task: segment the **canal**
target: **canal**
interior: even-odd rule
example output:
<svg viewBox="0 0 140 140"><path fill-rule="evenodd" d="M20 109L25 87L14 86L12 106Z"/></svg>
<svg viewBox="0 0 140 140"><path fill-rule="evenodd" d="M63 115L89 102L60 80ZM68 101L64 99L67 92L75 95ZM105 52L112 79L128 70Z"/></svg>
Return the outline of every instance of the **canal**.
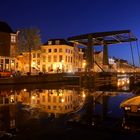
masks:
<svg viewBox="0 0 140 140"><path fill-rule="evenodd" d="M16 87L10 86L3 87L0 91L0 139L11 139L15 140L24 139L94 139L136 139L140 136L139 131L140 127L130 123L126 121L124 109L120 108L120 104L127 99L132 97L136 95L131 92L128 92L127 88L123 88L123 90L116 91L110 90L106 91L105 89L98 90L92 89L87 89L76 86L60 84L53 84L49 85L24 85Z"/></svg>

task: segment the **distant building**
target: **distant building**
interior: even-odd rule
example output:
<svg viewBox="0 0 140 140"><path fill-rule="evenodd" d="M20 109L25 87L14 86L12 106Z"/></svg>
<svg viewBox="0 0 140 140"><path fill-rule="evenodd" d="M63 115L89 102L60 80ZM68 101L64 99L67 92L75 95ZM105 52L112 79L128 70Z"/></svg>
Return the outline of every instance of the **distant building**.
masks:
<svg viewBox="0 0 140 140"><path fill-rule="evenodd" d="M17 52L17 32L14 32L11 28L6 22L0 21L0 56L15 57Z"/></svg>
<svg viewBox="0 0 140 140"><path fill-rule="evenodd" d="M67 41L63 39L52 39L54 40L50 40L41 47L42 53L42 71L47 72L53 71L54 72L73 72L77 71L82 69L82 65L83 55L82 49L80 49L73 43Z"/></svg>
<svg viewBox="0 0 140 140"><path fill-rule="evenodd" d="M17 32L13 32L13 30L11 28L6 22L0 21L0 71L5 71L16 70L17 63L16 62L15 56L17 55Z"/></svg>
<svg viewBox="0 0 140 140"><path fill-rule="evenodd" d="M63 39L51 39L46 43L43 45L42 45L40 50L32 50L31 55L31 61L32 73L41 72L45 72L43 73L50 72L56 73L63 72L72 72L81 71L83 67L83 54L82 49L80 49L73 43L67 41ZM28 72L29 70L29 52L25 52L23 53L17 57L19 61L19 69L24 72Z"/></svg>

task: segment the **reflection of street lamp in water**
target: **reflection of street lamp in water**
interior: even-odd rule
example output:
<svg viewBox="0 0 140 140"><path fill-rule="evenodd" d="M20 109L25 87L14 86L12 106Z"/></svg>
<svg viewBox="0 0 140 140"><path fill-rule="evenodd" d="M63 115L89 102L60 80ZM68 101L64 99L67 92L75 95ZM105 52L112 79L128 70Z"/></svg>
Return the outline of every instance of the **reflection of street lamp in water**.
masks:
<svg viewBox="0 0 140 140"><path fill-rule="evenodd" d="M62 72L64 72L64 60L61 61L62 67Z"/></svg>

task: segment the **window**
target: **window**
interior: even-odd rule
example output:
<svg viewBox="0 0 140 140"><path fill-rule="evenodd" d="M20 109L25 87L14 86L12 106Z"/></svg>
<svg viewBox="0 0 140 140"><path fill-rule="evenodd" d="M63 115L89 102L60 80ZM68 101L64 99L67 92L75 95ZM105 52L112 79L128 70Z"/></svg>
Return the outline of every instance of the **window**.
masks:
<svg viewBox="0 0 140 140"><path fill-rule="evenodd" d="M51 109L51 107L52 106L48 105L48 109Z"/></svg>
<svg viewBox="0 0 140 140"><path fill-rule="evenodd" d="M71 58L71 63L72 61L72 56Z"/></svg>
<svg viewBox="0 0 140 140"><path fill-rule="evenodd" d="M51 56L48 56L48 62L51 62Z"/></svg>
<svg viewBox="0 0 140 140"><path fill-rule="evenodd" d="M41 50L44 52L42 53L46 53L46 49Z"/></svg>
<svg viewBox="0 0 140 140"><path fill-rule="evenodd" d="M43 56L43 62L46 62L46 56Z"/></svg>
<svg viewBox="0 0 140 140"><path fill-rule="evenodd" d="M51 96L48 96L48 102L51 102Z"/></svg>
<svg viewBox="0 0 140 140"><path fill-rule="evenodd" d="M48 49L49 54L51 51L51 49Z"/></svg>
<svg viewBox="0 0 140 140"><path fill-rule="evenodd" d="M59 55L59 62L62 62L62 58L63 59L62 55Z"/></svg>
<svg viewBox="0 0 140 140"><path fill-rule="evenodd" d="M40 58L40 53L37 53L37 58Z"/></svg>
<svg viewBox="0 0 140 140"><path fill-rule="evenodd" d="M40 65L40 60L37 60L37 65Z"/></svg>
<svg viewBox="0 0 140 140"><path fill-rule="evenodd" d="M53 106L53 110L56 110L57 107L55 106Z"/></svg>
<svg viewBox="0 0 140 140"><path fill-rule="evenodd" d="M56 103L56 96L54 96L53 99L53 103Z"/></svg>
<svg viewBox="0 0 140 140"><path fill-rule="evenodd" d="M57 49L54 49L54 52L57 52Z"/></svg>
<svg viewBox="0 0 140 140"><path fill-rule="evenodd" d="M57 62L57 57L58 56L54 55L54 62Z"/></svg>
<svg viewBox="0 0 140 140"><path fill-rule="evenodd" d="M67 62L67 55L65 61Z"/></svg>
<svg viewBox="0 0 140 140"><path fill-rule="evenodd" d="M45 96L43 94L42 98L42 102L45 102Z"/></svg>
<svg viewBox="0 0 140 140"><path fill-rule="evenodd" d="M52 45L52 41L48 41L48 45Z"/></svg>
<svg viewBox="0 0 140 140"><path fill-rule="evenodd" d="M14 43L16 42L16 36L15 35L11 35L11 42Z"/></svg>
<svg viewBox="0 0 140 140"><path fill-rule="evenodd" d="M60 43L59 39L58 41L57 39L55 42L56 45L59 45Z"/></svg>
<svg viewBox="0 0 140 140"><path fill-rule="evenodd" d="M59 52L62 52L62 48L61 49L60 47Z"/></svg>
<svg viewBox="0 0 140 140"><path fill-rule="evenodd" d="M33 52L33 58L37 57L36 56L35 52L34 54Z"/></svg>

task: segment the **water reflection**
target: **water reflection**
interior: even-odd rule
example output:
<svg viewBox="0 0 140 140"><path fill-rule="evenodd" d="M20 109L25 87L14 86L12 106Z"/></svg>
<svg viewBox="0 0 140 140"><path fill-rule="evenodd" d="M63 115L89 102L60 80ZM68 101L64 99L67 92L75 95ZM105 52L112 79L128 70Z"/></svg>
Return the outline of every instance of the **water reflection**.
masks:
<svg viewBox="0 0 140 140"><path fill-rule="evenodd" d="M125 115L123 111L120 107L121 102L128 98L135 96L131 93L121 92L100 91L96 91L93 89L87 89L71 87L63 87L55 89L56 88L44 89L33 89L31 90L26 88L14 90L15 89L9 90L1 90L0 99L0 131L4 130L7 131L17 128L21 130L26 127L31 119L39 119L48 118L51 120L55 118L59 118L64 117L68 123L72 124L76 123L82 125L89 125L97 127L114 128L118 127L120 129L122 126L124 115Z"/></svg>

